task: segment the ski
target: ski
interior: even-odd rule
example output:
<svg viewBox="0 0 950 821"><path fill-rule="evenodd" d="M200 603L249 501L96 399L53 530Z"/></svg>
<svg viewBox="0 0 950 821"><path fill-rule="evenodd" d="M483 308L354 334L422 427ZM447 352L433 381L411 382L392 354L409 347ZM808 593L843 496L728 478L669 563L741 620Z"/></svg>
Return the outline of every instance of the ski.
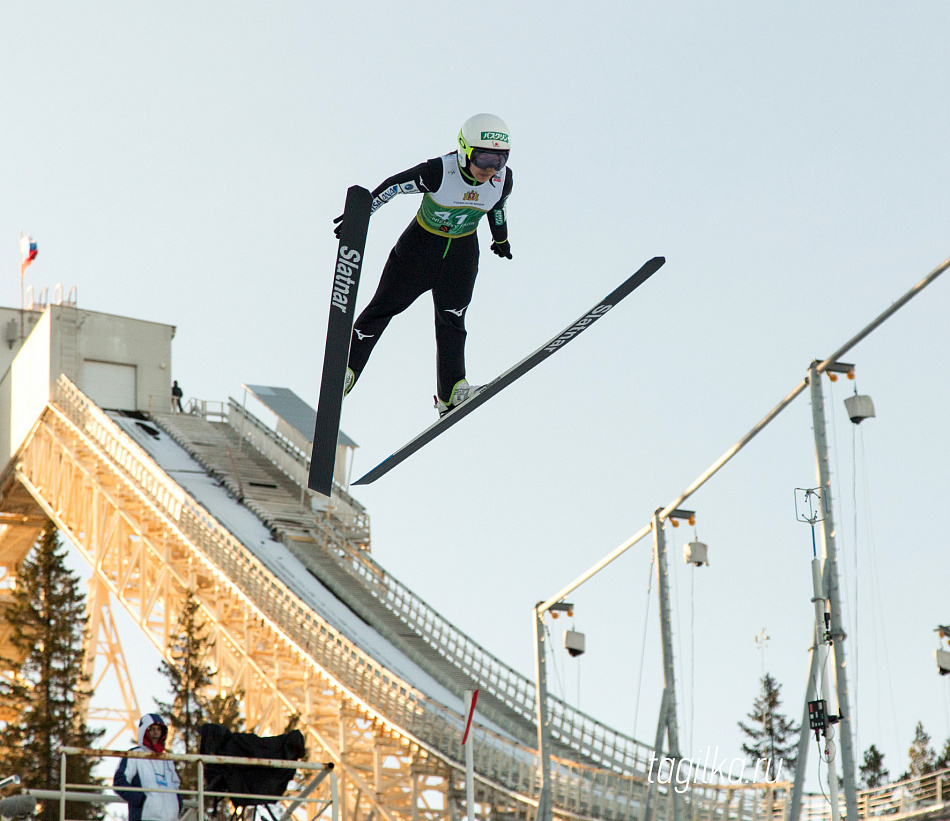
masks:
<svg viewBox="0 0 950 821"><path fill-rule="evenodd" d="M443 416L436 422L352 484L359 485L372 483L387 473L414 453L539 364L584 331L649 278L665 263L665 257L655 257L647 262L635 273L594 307L541 347L489 383L479 388L470 398Z"/></svg>
<svg viewBox="0 0 950 821"><path fill-rule="evenodd" d="M344 387L360 272L364 254L372 201L372 194L363 187L351 186L347 192L338 249L334 265L324 361L314 434L308 483L309 488L329 497L331 493L336 455Z"/></svg>

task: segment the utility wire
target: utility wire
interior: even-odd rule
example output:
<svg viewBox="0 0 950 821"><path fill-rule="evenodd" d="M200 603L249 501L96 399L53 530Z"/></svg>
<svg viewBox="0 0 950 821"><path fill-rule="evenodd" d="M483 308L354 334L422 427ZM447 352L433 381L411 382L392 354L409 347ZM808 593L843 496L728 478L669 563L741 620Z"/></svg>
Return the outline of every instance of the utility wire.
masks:
<svg viewBox="0 0 950 821"><path fill-rule="evenodd" d="M693 751L693 737L695 702L695 597L694 589L696 566L695 564L691 566L691 590L690 594L691 600L691 617L690 646L691 651L690 658L690 671L691 675L690 684L690 711L689 750Z"/></svg>
<svg viewBox="0 0 950 821"><path fill-rule="evenodd" d="M645 646L646 644L653 576L654 576L655 556L651 551L651 560L648 577L648 585L644 618L643 621L643 636L642 638L638 680L635 701L634 720L632 737L636 738L639 710L639 706L643 676L643 668L645 656Z"/></svg>
<svg viewBox="0 0 950 821"><path fill-rule="evenodd" d="M859 576L858 557L859 549L858 528L857 475L858 471L856 450L857 430L858 425L852 425L852 496L853 518L854 586L854 617L851 627L854 637L853 649L854 661L854 688L855 692L854 705L852 709L854 720L854 748L860 751L859 736L859 709L860 659L859 628L860 618L859 595Z"/></svg>
<svg viewBox="0 0 950 821"><path fill-rule="evenodd" d="M872 571L871 576L872 591L875 601L871 609L875 615L878 626L875 630L875 644L879 636L883 647L885 675L878 678L886 681L890 703L894 744L894 750L907 748L901 744L897 720L892 671L889 656L889 643L887 637L887 620L884 615L884 600L881 593L880 576L873 524L873 506L870 483L868 473L864 439L862 434L860 440L861 461L863 466L862 476L864 485L867 521L866 526L869 562Z"/></svg>
<svg viewBox="0 0 950 821"><path fill-rule="evenodd" d="M548 638L548 653L551 659L555 674L555 679L560 691L560 698L566 702L567 700L563 678L557 662L557 658L554 649L554 643L552 634L546 623L544 626L545 632Z"/></svg>
<svg viewBox="0 0 950 821"><path fill-rule="evenodd" d="M576 681L576 706L580 711L581 707L581 667L580 658L575 658L575 664L577 672ZM576 626L572 617L571 630L574 630Z"/></svg>

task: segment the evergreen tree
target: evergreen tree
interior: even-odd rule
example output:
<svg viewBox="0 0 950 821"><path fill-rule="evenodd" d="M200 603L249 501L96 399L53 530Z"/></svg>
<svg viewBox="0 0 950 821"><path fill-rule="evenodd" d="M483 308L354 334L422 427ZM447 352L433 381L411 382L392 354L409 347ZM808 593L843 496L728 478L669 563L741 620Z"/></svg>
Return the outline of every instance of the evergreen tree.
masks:
<svg viewBox="0 0 950 821"><path fill-rule="evenodd" d="M30 554L20 564L17 586L3 616L12 627L11 643L23 660L0 656L0 706L10 719L0 726L0 758L8 774L19 774L25 787L51 789L59 784L61 746L91 747L105 731L88 728L83 713L84 701L91 695L83 672L85 659L83 641L86 628L85 598L78 577L65 566L66 550L61 547L55 525L50 521ZM78 784L101 783L90 774L98 760L70 755L67 760L66 782ZM100 805L67 801L66 812L70 819L100 819L104 816ZM56 821L59 812L57 804L45 801L41 815L47 821Z"/></svg>
<svg viewBox="0 0 950 821"><path fill-rule="evenodd" d="M859 768L861 778L863 785L867 788L872 788L879 787L887 783L889 776L889 770L883 766L884 754L879 751L873 743L864 753L863 762Z"/></svg>
<svg viewBox="0 0 950 821"><path fill-rule="evenodd" d="M169 653L173 662L163 661L158 670L168 681L172 697L170 702L155 701L160 711L167 716L174 731L173 750L179 753L197 753L200 741L198 728L205 723L218 723L232 730L239 730L243 722L240 715L241 692L208 696L216 671L212 669L209 657L213 644L209 637L210 629L200 617L200 604L190 590L177 620L176 628L169 640ZM181 775L183 788L193 788L196 783L194 767L188 767Z"/></svg>
<svg viewBox="0 0 950 821"><path fill-rule="evenodd" d="M168 680L173 700L167 703L155 700L160 710L169 718L174 730L176 752L197 754L199 741L197 728L206 722L206 702L202 697L212 684L213 673L207 658L209 647L209 630L199 617L200 604L190 590L178 618L175 631L169 638L169 653L173 662L162 661L158 671Z"/></svg>
<svg viewBox="0 0 950 821"><path fill-rule="evenodd" d="M799 727L788 720L780 711L780 686L770 674L766 673L761 680L762 686L761 693L754 703L752 712L747 715L751 722L751 726L739 721L738 725L750 742L741 744L743 751L754 760L761 759L769 759L771 763L769 777L774 779L779 760L784 760L783 773L791 773L796 765Z"/></svg>
<svg viewBox="0 0 950 821"><path fill-rule="evenodd" d="M237 691L228 694L220 693L207 700L206 721L212 723L222 725L233 731L242 731L244 721L241 715L241 706L240 702L243 697L243 692Z"/></svg>
<svg viewBox="0 0 950 821"><path fill-rule="evenodd" d="M934 765L936 770L941 770L950 768L950 738L948 738L939 757L936 760Z"/></svg>
<svg viewBox="0 0 950 821"><path fill-rule="evenodd" d="M935 761L934 766L935 772L944 771L950 768L950 738L948 738L939 757ZM950 794L950 776L945 775L940 778L940 787L941 793L945 796Z"/></svg>
<svg viewBox="0 0 950 821"><path fill-rule="evenodd" d="M914 738L908 752L909 762L909 769L901 776L901 780L919 777L935 771L936 753L930 745L931 738L924 729L921 721L916 725Z"/></svg>

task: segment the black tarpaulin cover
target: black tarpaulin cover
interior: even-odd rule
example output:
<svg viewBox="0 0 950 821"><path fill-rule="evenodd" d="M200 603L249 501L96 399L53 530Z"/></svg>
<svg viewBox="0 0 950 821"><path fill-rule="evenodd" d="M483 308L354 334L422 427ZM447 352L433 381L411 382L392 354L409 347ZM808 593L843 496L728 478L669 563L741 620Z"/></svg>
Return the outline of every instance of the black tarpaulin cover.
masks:
<svg viewBox="0 0 950 821"><path fill-rule="evenodd" d="M251 733L235 733L220 725L207 724L199 727L200 745L198 754L235 756L290 761L304 758L306 751L303 735L298 729L278 736L260 737ZM278 797L284 794L290 781L296 773L296 769L259 766L207 764L205 768L205 789L211 792L242 793ZM266 798L252 799L231 797L232 803L236 806L273 803Z"/></svg>

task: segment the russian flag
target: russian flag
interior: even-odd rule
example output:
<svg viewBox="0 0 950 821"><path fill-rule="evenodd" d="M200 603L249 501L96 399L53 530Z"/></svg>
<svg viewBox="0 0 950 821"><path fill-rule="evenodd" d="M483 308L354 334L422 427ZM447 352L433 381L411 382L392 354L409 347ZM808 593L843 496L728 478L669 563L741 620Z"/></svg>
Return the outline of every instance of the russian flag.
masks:
<svg viewBox="0 0 950 821"><path fill-rule="evenodd" d="M21 236L20 240L21 248L21 276L36 257L38 252L37 244L33 238L29 236Z"/></svg>
<svg viewBox="0 0 950 821"><path fill-rule="evenodd" d="M20 276L22 277L31 263L36 257L37 252L36 247L36 240L31 237L24 237L21 233L20 238Z"/></svg>
<svg viewBox="0 0 950 821"><path fill-rule="evenodd" d="M29 264L34 260L38 253L37 244L31 236L21 236L21 252L22 262L25 264Z"/></svg>

